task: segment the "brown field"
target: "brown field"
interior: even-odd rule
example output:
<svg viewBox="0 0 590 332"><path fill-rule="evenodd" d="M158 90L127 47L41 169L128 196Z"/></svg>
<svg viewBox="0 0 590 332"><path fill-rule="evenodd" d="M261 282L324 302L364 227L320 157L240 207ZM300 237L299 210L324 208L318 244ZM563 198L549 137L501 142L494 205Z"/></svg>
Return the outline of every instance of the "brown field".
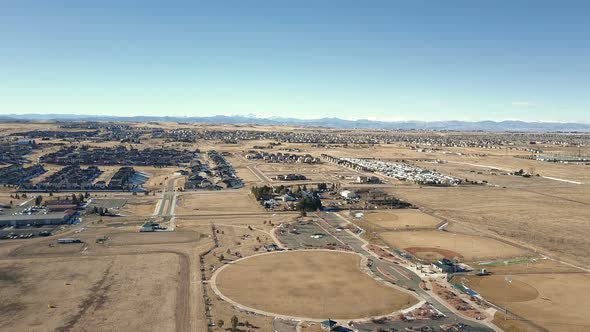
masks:
<svg viewBox="0 0 590 332"><path fill-rule="evenodd" d="M384 232L380 236L383 240L391 246L400 249L411 248L419 258L422 251L417 249L421 247L425 248L425 252L424 259L430 259L433 252L432 248L446 250L459 253L465 261L526 256L531 255L528 251L491 238L438 231L408 231L406 232Z"/></svg>
<svg viewBox="0 0 590 332"><path fill-rule="evenodd" d="M264 255L243 260L229 266L220 273L217 279L217 285L223 294L241 304L261 310L286 315L320 319L325 317L338 318L356 318L388 314L416 303L416 299L408 294L387 286L376 281L360 270L360 256L335 252L309 252L288 252Z"/></svg>
<svg viewBox="0 0 590 332"><path fill-rule="evenodd" d="M559 273L580 272L580 270L571 266L560 263L554 260L539 258L541 259L534 259L525 263L496 265L492 266L483 264L474 264L471 266L475 269L485 269L494 273L503 275L516 274L545 273Z"/></svg>
<svg viewBox="0 0 590 332"><path fill-rule="evenodd" d="M48 331L91 330L99 325L102 330L173 330L175 326L176 289L178 281L179 260L175 254L154 254L152 255L70 258L49 258L4 262L0 263L0 295L1 301L0 330L13 331ZM158 306L151 305L158 302Z"/></svg>
<svg viewBox="0 0 590 332"><path fill-rule="evenodd" d="M561 332L586 331L590 328L590 317L586 314L590 308L590 303L585 299L590 292L590 273L564 273L544 274L528 274L504 276L469 277L466 286L472 287L486 298L501 306L507 305L510 312L523 317L538 325L546 328L551 331ZM505 278L512 281L507 282Z"/></svg>
<svg viewBox="0 0 590 332"><path fill-rule="evenodd" d="M192 192L188 192L180 194L178 200L178 206L175 212L178 215L187 215L226 214L250 212L264 212L264 210L249 192L245 189L239 189L235 190L207 191Z"/></svg>
<svg viewBox="0 0 590 332"><path fill-rule="evenodd" d="M277 175L283 174L294 173L303 174L310 180L318 182L319 181L323 181L328 182L336 180L335 175L344 171L340 168L331 163L324 163L312 165L308 164L299 164L295 163L291 164L271 163L257 163L257 168L268 177L271 178ZM352 173L349 171L344 173L348 174Z"/></svg>
<svg viewBox="0 0 590 332"><path fill-rule="evenodd" d="M423 187L406 187L393 190L394 195L425 208L433 214L451 221L451 230L456 226L460 226L461 231L477 234L490 233L561 258L565 258L576 263L587 265L590 261L586 254L590 248L590 229L588 222L590 218L590 210L587 203L590 193L584 186L559 184L554 187L502 188L494 188L478 186L445 188ZM559 194L553 194L554 190Z"/></svg>
<svg viewBox="0 0 590 332"><path fill-rule="evenodd" d="M126 216L148 216L154 213L155 208L160 196L159 194L146 196L143 194L139 194L135 196L130 195L125 197L116 197L119 198L124 198L128 199L127 203L119 210L113 212L119 213Z"/></svg>
<svg viewBox="0 0 590 332"><path fill-rule="evenodd" d="M369 223L378 229L382 229L384 231L391 231L409 229L434 229L442 221L439 219L431 216L415 209L400 209L398 210L368 211L367 212L363 211L363 216L360 220ZM354 220L362 227L364 223Z"/></svg>
<svg viewBox="0 0 590 332"><path fill-rule="evenodd" d="M183 230L185 231L165 232L159 232L140 234L136 232L121 232L108 235L110 239L110 244L114 246L127 245L165 244L196 242L201 238L202 234L196 232Z"/></svg>

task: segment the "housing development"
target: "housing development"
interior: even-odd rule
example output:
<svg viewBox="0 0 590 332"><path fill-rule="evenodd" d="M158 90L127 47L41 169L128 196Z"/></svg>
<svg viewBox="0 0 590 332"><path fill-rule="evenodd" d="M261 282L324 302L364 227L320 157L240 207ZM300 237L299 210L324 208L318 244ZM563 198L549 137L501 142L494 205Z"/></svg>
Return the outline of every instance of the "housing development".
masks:
<svg viewBox="0 0 590 332"><path fill-rule="evenodd" d="M316 128L310 127L181 123L169 122L31 121L0 124L0 296L2 303L0 330L13 331L53 330L208 331L371 331L585 331L590 324L588 315L590 228L588 152L590 135L581 133L420 131Z"/></svg>

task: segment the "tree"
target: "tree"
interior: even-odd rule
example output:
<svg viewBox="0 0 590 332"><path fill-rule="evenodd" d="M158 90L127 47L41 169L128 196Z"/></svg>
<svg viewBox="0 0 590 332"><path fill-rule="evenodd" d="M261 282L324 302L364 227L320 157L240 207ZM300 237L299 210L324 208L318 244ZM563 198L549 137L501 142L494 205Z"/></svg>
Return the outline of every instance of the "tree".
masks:
<svg viewBox="0 0 590 332"><path fill-rule="evenodd" d="M221 263L225 258L223 254L221 254L218 258Z"/></svg>
<svg viewBox="0 0 590 332"><path fill-rule="evenodd" d="M239 321L237 317L234 315L233 317L232 315L231 322L232 327L231 331L233 332L236 332Z"/></svg>
<svg viewBox="0 0 590 332"><path fill-rule="evenodd" d="M219 319L217 322L217 326L220 326L218 327L223 328L224 322L222 319Z"/></svg>
<svg viewBox="0 0 590 332"><path fill-rule="evenodd" d="M42 202L43 198L41 195L38 195L35 199L35 204L36 206L40 206Z"/></svg>

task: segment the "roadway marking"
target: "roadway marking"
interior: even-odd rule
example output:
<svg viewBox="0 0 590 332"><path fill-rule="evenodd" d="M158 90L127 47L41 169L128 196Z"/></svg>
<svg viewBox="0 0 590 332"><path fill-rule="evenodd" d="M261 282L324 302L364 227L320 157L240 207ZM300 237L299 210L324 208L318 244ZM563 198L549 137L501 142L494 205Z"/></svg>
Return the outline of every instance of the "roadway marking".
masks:
<svg viewBox="0 0 590 332"><path fill-rule="evenodd" d="M398 273L405 278L409 280L412 280L412 278L404 271L394 266L390 266L390 268Z"/></svg>
<svg viewBox="0 0 590 332"><path fill-rule="evenodd" d="M395 276L388 272L387 271L383 271L380 267L377 267L377 270L382 274L388 278L394 281L398 281L398 277L397 279Z"/></svg>

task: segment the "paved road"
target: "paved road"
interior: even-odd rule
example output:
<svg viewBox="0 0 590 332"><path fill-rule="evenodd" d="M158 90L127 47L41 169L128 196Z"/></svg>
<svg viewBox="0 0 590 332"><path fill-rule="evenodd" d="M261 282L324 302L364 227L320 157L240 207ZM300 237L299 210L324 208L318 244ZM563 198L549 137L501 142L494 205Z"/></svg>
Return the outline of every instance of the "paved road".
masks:
<svg viewBox="0 0 590 332"><path fill-rule="evenodd" d="M170 221L169 225L168 230L173 231L175 228L175 221L176 217L175 212L177 202L178 194L175 187L177 180L181 179L180 175L175 177L172 177L167 180L164 188L155 209L153 216L161 217Z"/></svg>

